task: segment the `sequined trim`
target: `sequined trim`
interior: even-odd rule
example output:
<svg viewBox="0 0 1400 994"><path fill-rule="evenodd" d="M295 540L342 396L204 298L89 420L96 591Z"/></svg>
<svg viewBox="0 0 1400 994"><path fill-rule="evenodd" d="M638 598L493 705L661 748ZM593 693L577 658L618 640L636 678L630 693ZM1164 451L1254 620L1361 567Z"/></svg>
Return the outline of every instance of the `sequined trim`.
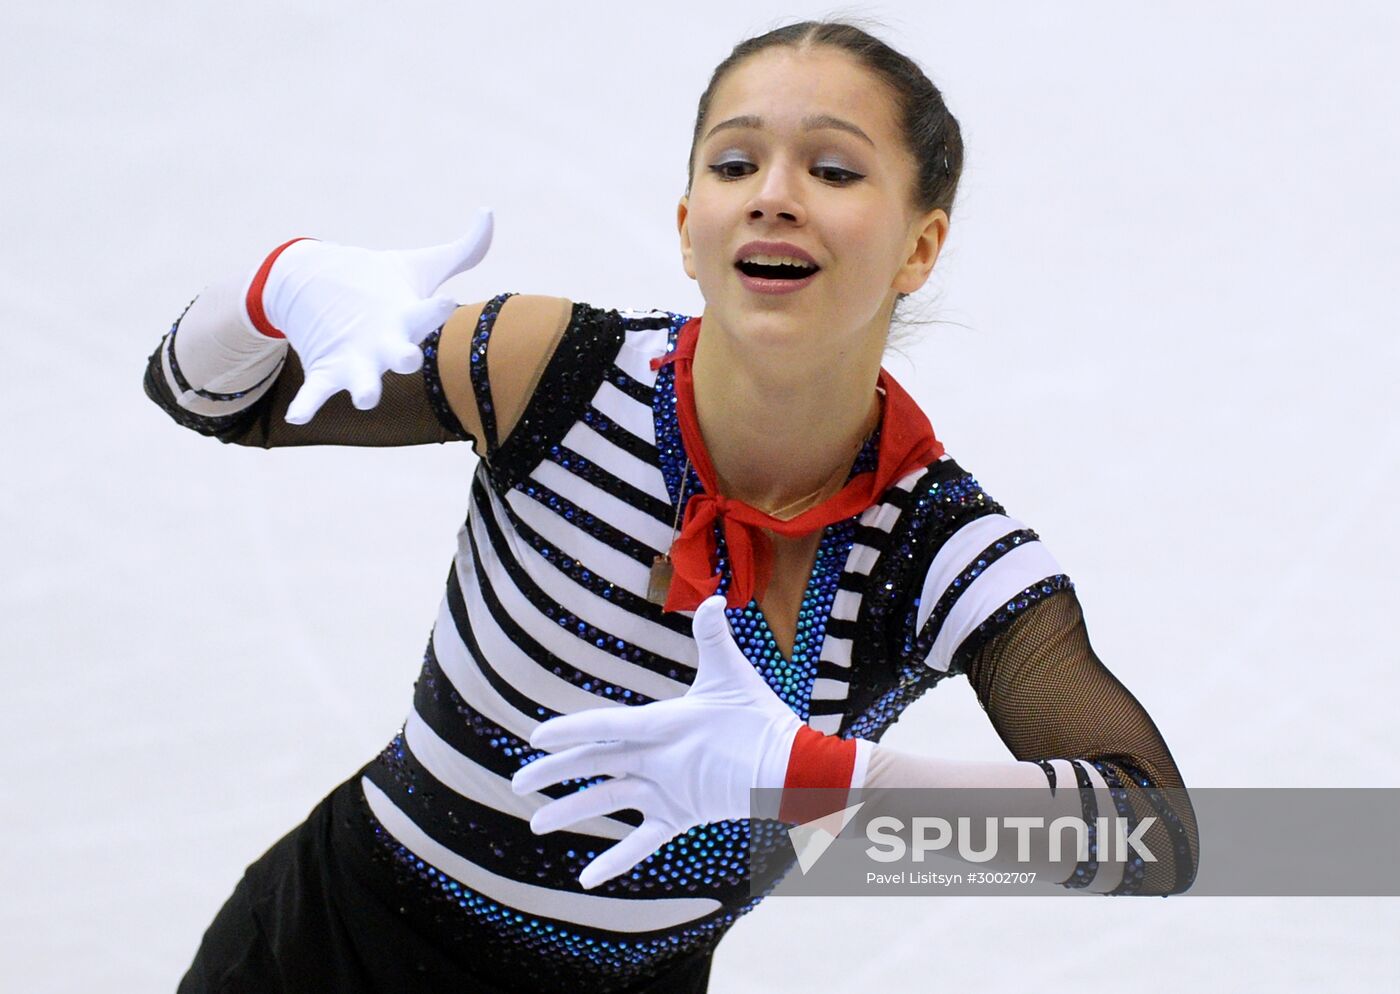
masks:
<svg viewBox="0 0 1400 994"><path fill-rule="evenodd" d="M618 313L574 302L569 323L521 417L499 449L489 450L489 470L493 489L502 494L523 482L552 446L558 444L588 406L612 365L623 342L624 328Z"/></svg>
<svg viewBox="0 0 1400 994"><path fill-rule="evenodd" d="M1093 760L1091 764L1104 780L1107 785L1117 816L1125 821L1129 834L1136 827L1139 821L1130 803L1127 791L1117 773L1112 767L1099 760ZM1122 881L1109 893L1117 895L1127 895L1139 893L1143 880L1145 871L1142 858L1135 855L1132 859L1127 861L1124 867ZM1121 859L1124 854L1118 852L1117 857Z"/></svg>
<svg viewBox="0 0 1400 994"><path fill-rule="evenodd" d="M432 410L438 421L449 434L458 439L473 442L477 441L465 430L448 402L441 380L439 361L439 350L441 333L443 329L439 327L428 335L420 344L424 357L422 370L425 392Z"/></svg>
<svg viewBox="0 0 1400 994"><path fill-rule="evenodd" d="M1121 767L1133 782L1134 786L1144 792L1158 817L1165 826L1171 838L1174 855L1176 874L1172 887L1168 893L1180 893L1188 889L1194 881L1197 861L1192 858L1189 839L1186 830L1174 808L1167 802L1160 789L1144 771L1118 756L1112 756L1109 761ZM1145 869L1139 856L1129 868L1136 872L1132 873L1131 890L1126 890L1130 882L1126 872L1124 884L1111 893L1138 893L1145 875ZM1190 803L1182 791L1178 791L1186 805Z"/></svg>
<svg viewBox="0 0 1400 994"><path fill-rule="evenodd" d="M940 632L945 620L963 594L987 568L1022 544L1038 540L1036 533L1030 529L1021 529L1011 533L984 548L972 562L949 585L938 598L917 638L906 650L921 658L927 658L933 644ZM960 529L974 518L968 518L959 522L956 528ZM915 598L913 605L916 612L920 606L920 598ZM986 626L985 621L979 631Z"/></svg>
<svg viewBox="0 0 1400 994"><path fill-rule="evenodd" d="M496 318L506 300L515 295L511 292L504 292L493 297L485 304L475 327L470 348L470 363L469 376L476 400L483 431L483 439L487 457L496 451L498 444L495 414L489 379L487 356L490 338Z"/></svg>
<svg viewBox="0 0 1400 994"><path fill-rule="evenodd" d="M920 662L904 662L899 664L893 679L894 685L880 691L868 704L851 706L851 712L845 723L842 734L851 737L878 741L907 708L947 676ZM862 672L862 690L869 690L872 677Z"/></svg>
<svg viewBox="0 0 1400 994"><path fill-rule="evenodd" d="M162 366L161 357L166 342L164 338L148 358L143 380L143 389L148 398L155 403L177 424L205 436L214 437L227 444L243 435L258 418L267 397L262 398L239 411L225 415L199 415L180 406L169 386Z"/></svg>
<svg viewBox="0 0 1400 994"><path fill-rule="evenodd" d="M513 975L532 990L584 990L611 991L662 972L668 965L689 955L711 949L736 920L757 906L762 896L749 898L733 909L651 938L624 938L547 918L523 914L490 899L439 871L398 842L361 803L361 816L366 820L377 856L392 868L404 913L444 921L465 917L482 934L473 951L490 958L495 973ZM670 891L674 882L666 872L681 851L703 853L710 840L682 837L674 840L630 873L601 886L631 894L631 886L641 890L638 875ZM569 848L550 871L576 878L578 872L606 846ZM712 854L699 859L713 877L718 862ZM747 861L747 850L737 850L739 861Z"/></svg>
<svg viewBox="0 0 1400 994"><path fill-rule="evenodd" d="M627 873L599 887L597 896L624 899L695 896L716 898L726 910L647 939L521 913L497 903L439 871L396 840L365 808L379 853L395 870L404 913L484 928L483 939L535 981L567 971L583 971L601 985L654 974L674 957L702 949L760 901L795 862L784 825L770 820L716 822L698 826L669 841ZM459 798L422 766L400 733L364 772L414 822L432 821L437 840L452 849L473 854L471 858L489 872L526 883L578 892L577 874L613 842L567 831L536 837L521 829L518 819ZM447 821L429 819L425 809L441 798L453 798ZM763 886L758 896L750 896L750 863ZM581 989L612 989L593 985Z"/></svg>
<svg viewBox="0 0 1400 994"><path fill-rule="evenodd" d="M969 637L964 649L969 652L976 643L983 642L1006 627L1027 608L1041 600L1061 591L1071 591L1075 589L1073 581L1066 574L1056 574L1026 588L1004 604L976 629L977 638Z"/></svg>
<svg viewBox="0 0 1400 994"><path fill-rule="evenodd" d="M1088 859L1077 864L1074 872L1068 880L1062 883L1064 887L1074 889L1086 888L1095 878L1098 867L1098 846L1096 822L1098 815L1097 801L1093 784L1080 760L1069 760L1075 773L1081 804L1082 819L1086 826L1087 850Z"/></svg>

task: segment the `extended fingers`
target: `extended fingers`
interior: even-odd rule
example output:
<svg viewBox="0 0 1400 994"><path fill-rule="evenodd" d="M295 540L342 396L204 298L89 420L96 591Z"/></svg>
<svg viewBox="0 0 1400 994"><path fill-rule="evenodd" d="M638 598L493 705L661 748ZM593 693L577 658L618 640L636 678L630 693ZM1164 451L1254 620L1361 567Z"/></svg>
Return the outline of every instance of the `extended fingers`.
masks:
<svg viewBox="0 0 1400 994"><path fill-rule="evenodd" d="M697 608L692 619L692 629L695 640L702 646L718 646L732 639L731 631L724 611L726 602L723 596L715 595L705 599Z"/></svg>
<svg viewBox="0 0 1400 994"><path fill-rule="evenodd" d="M653 720L662 717L655 710L657 703L639 706L613 705L556 717L544 722L536 727L529 740L532 747L552 752L558 752L569 747L588 743L610 741L639 742L654 741L663 733L653 726Z"/></svg>
<svg viewBox="0 0 1400 994"><path fill-rule="evenodd" d="M382 394L382 379L383 371L366 362L356 362L348 365L346 386L350 393L354 406L360 410L370 410L378 404Z"/></svg>
<svg viewBox="0 0 1400 994"><path fill-rule="evenodd" d="M554 800L538 808L529 821L534 834L546 834L586 820L629 808L646 811L654 790L643 781L625 778L606 781L583 789L565 797Z"/></svg>
<svg viewBox="0 0 1400 994"><path fill-rule="evenodd" d="M446 280L476 265L485 255L490 245L493 231L493 215L489 209L481 209L471 223L465 235L450 243L418 249L401 251L396 253L408 272L413 285L421 297L433 292Z"/></svg>
<svg viewBox="0 0 1400 994"><path fill-rule="evenodd" d="M631 869L660 848L676 834L670 827L658 821L649 819L622 840L604 852L587 865L580 874L579 882L586 889L591 889Z"/></svg>
<svg viewBox="0 0 1400 994"><path fill-rule="evenodd" d="M422 350L416 345L404 341L386 349L383 356L383 361L388 370L401 374L411 374L422 368L424 359Z"/></svg>
<svg viewBox="0 0 1400 994"><path fill-rule="evenodd" d="M703 601L696 609L691 625L698 651L697 672L687 696L708 696L717 694L727 697L747 692L751 693L766 685L735 641L725 613L725 602L722 596L712 596Z"/></svg>
<svg viewBox="0 0 1400 994"><path fill-rule="evenodd" d="M306 372L305 381L288 407L285 419L288 423L302 425L308 423L329 398L343 388L327 371L313 368Z"/></svg>
<svg viewBox="0 0 1400 994"><path fill-rule="evenodd" d="M629 773L639 772L639 753L635 748L623 743L595 743L573 747L538 759L521 768L512 779L513 790L518 794L526 794L540 789L548 785L574 779L589 779L600 776L621 777Z"/></svg>

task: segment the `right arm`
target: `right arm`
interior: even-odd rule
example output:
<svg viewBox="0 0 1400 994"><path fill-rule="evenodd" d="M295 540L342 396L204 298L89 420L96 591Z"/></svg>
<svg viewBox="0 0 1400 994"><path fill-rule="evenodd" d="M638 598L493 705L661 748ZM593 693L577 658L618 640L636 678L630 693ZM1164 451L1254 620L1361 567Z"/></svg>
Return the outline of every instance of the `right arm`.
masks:
<svg viewBox="0 0 1400 994"><path fill-rule="evenodd" d="M447 277L478 260L489 237L489 214L485 226L452 246L409 253L378 253L329 246L292 254L291 274L280 274L269 260L259 272L268 285L265 294L258 279L230 278L207 288L187 309L148 360L145 381L147 395L181 425L230 443L262 447L311 444L398 445L471 439L483 456L510 435L571 317L571 302L559 298L512 295L458 308L450 300L427 296ZM269 313L249 314L265 300L279 318L274 328ZM303 369L302 350L311 357L312 376Z"/></svg>
<svg viewBox="0 0 1400 994"><path fill-rule="evenodd" d="M287 411L306 380L301 361L285 340L268 338L241 324L225 305L234 294L226 285L208 287L175 323L148 359L144 381L145 394L180 425L227 443L264 448L318 444L372 446L391 446L470 439L467 428L442 415L446 405L434 397L428 385L436 364L430 353L437 341L436 332L423 342L425 358L423 371L409 374L385 373L381 400L371 411L358 410L344 391L330 397L308 424L296 424L286 421Z"/></svg>

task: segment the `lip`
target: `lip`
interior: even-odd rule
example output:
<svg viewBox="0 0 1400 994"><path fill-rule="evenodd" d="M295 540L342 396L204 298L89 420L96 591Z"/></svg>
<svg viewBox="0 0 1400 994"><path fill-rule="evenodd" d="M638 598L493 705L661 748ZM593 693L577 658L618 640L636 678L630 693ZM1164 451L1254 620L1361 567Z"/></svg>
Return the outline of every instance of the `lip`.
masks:
<svg viewBox="0 0 1400 994"><path fill-rule="evenodd" d="M785 294L795 292L809 285L816 278L817 272L797 280L769 279L756 278L747 275L736 267L735 271L743 285L751 291L763 294Z"/></svg>
<svg viewBox="0 0 1400 994"><path fill-rule="evenodd" d="M808 252L790 243L783 242L753 241L744 245L739 249L734 258L735 264L747 256L755 254L777 255L797 258L816 267L818 263Z"/></svg>
<svg viewBox="0 0 1400 994"><path fill-rule="evenodd" d="M785 294L795 292L809 285L821 271L819 265L810 253L788 242L752 241L742 246L736 254L734 262L735 271L744 287L754 292L764 294ZM813 273L800 279L767 279L751 277L738 268L739 260L754 254L778 255L797 258L818 268Z"/></svg>

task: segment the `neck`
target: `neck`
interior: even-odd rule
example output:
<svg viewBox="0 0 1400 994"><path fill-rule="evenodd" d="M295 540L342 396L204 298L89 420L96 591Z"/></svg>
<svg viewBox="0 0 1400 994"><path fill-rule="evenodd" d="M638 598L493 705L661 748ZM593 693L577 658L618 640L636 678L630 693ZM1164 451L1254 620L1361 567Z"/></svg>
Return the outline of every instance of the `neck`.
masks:
<svg viewBox="0 0 1400 994"><path fill-rule="evenodd" d="M724 494L769 512L792 506L788 517L840 490L862 442L878 424L880 408L876 391L881 353L875 349L835 356L780 347L765 355L746 345L741 352L733 338L708 320L703 326L692 367L696 408L700 429Z"/></svg>

